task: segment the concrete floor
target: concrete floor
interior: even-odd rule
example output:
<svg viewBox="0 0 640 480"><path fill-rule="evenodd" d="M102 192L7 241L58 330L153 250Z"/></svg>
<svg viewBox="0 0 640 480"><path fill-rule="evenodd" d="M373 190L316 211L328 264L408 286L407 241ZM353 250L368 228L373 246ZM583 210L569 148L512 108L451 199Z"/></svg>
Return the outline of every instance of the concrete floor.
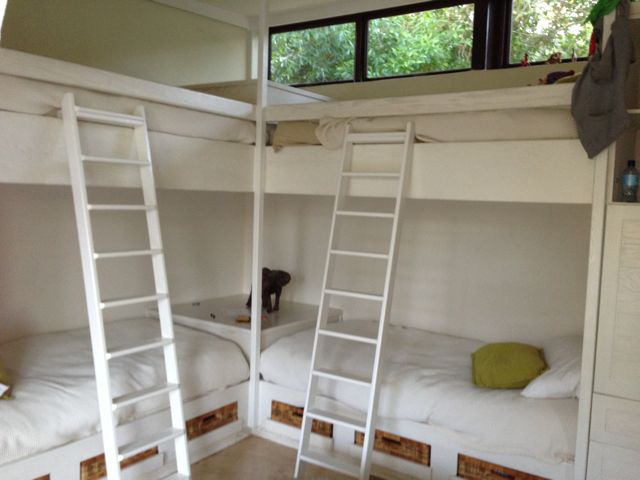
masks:
<svg viewBox="0 0 640 480"><path fill-rule="evenodd" d="M192 466L192 480L210 480L214 479L235 480L283 480L292 478L296 455L296 450L256 437L249 437L243 441L205 459ZM311 480L345 480L351 478L313 466L307 466L304 478Z"/></svg>

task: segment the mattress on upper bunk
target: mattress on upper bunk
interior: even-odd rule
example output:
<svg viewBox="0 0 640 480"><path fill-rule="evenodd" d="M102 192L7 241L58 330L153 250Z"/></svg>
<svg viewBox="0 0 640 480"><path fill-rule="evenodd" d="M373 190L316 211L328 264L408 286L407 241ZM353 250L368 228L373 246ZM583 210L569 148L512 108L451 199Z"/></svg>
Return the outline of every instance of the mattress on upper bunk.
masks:
<svg viewBox="0 0 640 480"><path fill-rule="evenodd" d="M378 414L382 417L426 423L440 428L457 442L481 451L522 455L553 464L573 461L576 440L578 403L577 399L531 399L523 397L520 390L497 390L478 388L472 384L471 355L483 342L404 327L390 326L387 332L386 353ZM261 354L261 372L265 380L292 389L304 391L307 387L314 331L307 330L279 340ZM343 340L325 339L318 358L331 360L321 363L320 368L340 371L364 378L371 377L371 346ZM322 381L319 385L321 395L364 413L368 400L368 389L343 382ZM377 332L377 322L353 320L331 325L333 329L353 334L375 337Z"/></svg>
<svg viewBox="0 0 640 480"><path fill-rule="evenodd" d="M0 401L0 465L92 435L99 431L99 417L89 328L28 337L0 345L0 362L8 371L13 383L12 399ZM248 364L238 346L230 341L182 327L175 326L176 344L183 399L187 401L207 393L243 382L250 376ZM161 348L110 361L112 393L114 397L166 382ZM132 342L143 343L159 336L158 320L142 318L106 323L107 344L111 346ZM123 408L116 413L119 423L124 423L162 409L169 405L165 395Z"/></svg>
<svg viewBox="0 0 640 480"><path fill-rule="evenodd" d="M255 122L239 119L151 102L133 98L94 92L89 90L0 74L0 110L37 115L56 115L60 108L63 95L68 92L74 93L78 106L130 114L137 105L144 105L149 130L182 136L247 144L255 144Z"/></svg>
<svg viewBox="0 0 640 480"><path fill-rule="evenodd" d="M415 126L417 140L428 143L449 142L504 141L514 140L575 139L578 134L569 109L516 109L510 110L436 114L409 116L354 118L347 119L323 118L319 122L307 121L280 122L273 136L273 145L276 150L289 145L322 145L330 149L340 149L343 144L345 128L348 124L354 133L369 133L405 130L407 121L412 121Z"/></svg>

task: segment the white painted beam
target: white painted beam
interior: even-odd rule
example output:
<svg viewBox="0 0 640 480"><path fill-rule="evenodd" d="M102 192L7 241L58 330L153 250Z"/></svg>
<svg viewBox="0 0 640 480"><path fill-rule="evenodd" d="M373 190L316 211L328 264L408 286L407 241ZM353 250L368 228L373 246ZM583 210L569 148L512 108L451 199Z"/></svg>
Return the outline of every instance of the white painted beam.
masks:
<svg viewBox="0 0 640 480"><path fill-rule="evenodd" d="M218 7L198 0L153 0L154 2L192 13L199 15L218 21L236 26L245 29L250 29L250 21L245 15Z"/></svg>

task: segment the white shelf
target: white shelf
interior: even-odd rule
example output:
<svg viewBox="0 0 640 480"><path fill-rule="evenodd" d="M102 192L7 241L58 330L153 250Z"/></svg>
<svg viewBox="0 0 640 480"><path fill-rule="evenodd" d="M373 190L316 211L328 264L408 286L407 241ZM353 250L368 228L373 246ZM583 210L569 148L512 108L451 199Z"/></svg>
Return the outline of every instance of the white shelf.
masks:
<svg viewBox="0 0 640 480"><path fill-rule="evenodd" d="M235 321L238 315L250 315L250 310L245 306L248 295L242 294L172 305L174 323L180 325L214 334L235 341L248 357L250 350L250 337L251 323ZM316 326L318 306L281 300L279 311L275 311L270 314L263 312L262 329L262 349L266 348L280 338ZM333 322L342 320L342 310L335 308L329 308L328 320ZM152 316L157 318L157 308L152 308L147 311Z"/></svg>

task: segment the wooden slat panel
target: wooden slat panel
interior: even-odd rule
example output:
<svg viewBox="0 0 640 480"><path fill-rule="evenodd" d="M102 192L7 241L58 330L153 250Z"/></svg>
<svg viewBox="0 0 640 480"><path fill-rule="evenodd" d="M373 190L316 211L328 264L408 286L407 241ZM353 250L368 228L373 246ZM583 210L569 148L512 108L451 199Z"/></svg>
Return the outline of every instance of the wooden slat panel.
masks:
<svg viewBox="0 0 640 480"><path fill-rule="evenodd" d="M272 400L271 419L278 422L298 428L301 428L304 409L303 407L298 407L281 402ZM331 423L313 420L312 425L312 432L325 437L332 438L333 436L333 426Z"/></svg>
<svg viewBox="0 0 640 480"><path fill-rule="evenodd" d="M471 480L548 480L545 478L512 469L464 455L458 454L458 469L457 474L459 478Z"/></svg>
<svg viewBox="0 0 640 480"><path fill-rule="evenodd" d="M106 467L104 454L102 454L85 460L80 463L80 480L98 480L106 475ZM154 447L124 460L120 463L122 469L141 462L158 454L158 448Z"/></svg>
<svg viewBox="0 0 640 480"><path fill-rule="evenodd" d="M431 449L430 445L387 432L375 430L374 450L423 465L430 466L430 459ZM363 446L364 434L357 432L355 433L354 444Z"/></svg>
<svg viewBox="0 0 640 480"><path fill-rule="evenodd" d="M234 422L238 420L238 405L236 401L232 403L212 411L191 419L186 422L187 430L187 437L189 440L196 438L223 426Z"/></svg>

